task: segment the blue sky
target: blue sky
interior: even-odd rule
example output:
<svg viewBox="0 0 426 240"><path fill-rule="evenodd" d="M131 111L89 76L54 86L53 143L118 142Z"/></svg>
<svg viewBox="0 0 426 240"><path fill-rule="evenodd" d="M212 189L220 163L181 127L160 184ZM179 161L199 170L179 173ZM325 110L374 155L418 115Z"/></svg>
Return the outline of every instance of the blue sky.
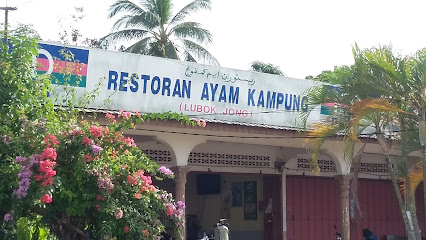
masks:
<svg viewBox="0 0 426 240"><path fill-rule="evenodd" d="M403 54L408 54L426 46L426 33L425 28L426 16L423 12L426 6L426 2L418 0L397 1L393 0L321 0L212 0L212 10L191 17L205 26L213 34L213 43L208 46L209 51L219 60L221 66L246 70L252 61L259 60L277 65L290 77L303 78L308 75L318 75L322 70L331 69L336 65L347 65L353 63L351 48L356 41L362 48L386 44L392 44L395 50ZM113 21L107 19L107 8L114 0L7 0L8 5L18 7L18 11L11 12L9 16L11 24L21 23L32 24L44 40L57 39L60 27L57 21L61 18L68 18L74 7L84 7L86 16L81 25L83 36L100 38L110 31ZM179 9L191 1L188 0L174 0L175 10ZM0 1L0 5L5 6L6 0Z"/></svg>

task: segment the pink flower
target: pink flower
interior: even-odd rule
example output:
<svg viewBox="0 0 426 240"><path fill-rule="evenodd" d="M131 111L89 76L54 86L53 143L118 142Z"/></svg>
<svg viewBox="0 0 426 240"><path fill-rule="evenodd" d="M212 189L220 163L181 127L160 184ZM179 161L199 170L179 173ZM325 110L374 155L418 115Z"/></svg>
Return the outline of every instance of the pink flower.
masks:
<svg viewBox="0 0 426 240"><path fill-rule="evenodd" d="M114 188L114 183L110 176L105 176L103 177L98 177L98 188L101 189L106 189L108 191L112 191Z"/></svg>
<svg viewBox="0 0 426 240"><path fill-rule="evenodd" d="M162 166L157 170L160 172L166 175L174 175L173 171L172 171L168 168L164 166Z"/></svg>
<svg viewBox="0 0 426 240"><path fill-rule="evenodd" d="M52 177L56 175L56 171L50 168L51 169L46 170L45 173L45 177L48 178Z"/></svg>
<svg viewBox="0 0 426 240"><path fill-rule="evenodd" d="M144 176L144 171L140 169L141 170L138 170L135 174L136 177L141 178Z"/></svg>
<svg viewBox="0 0 426 240"><path fill-rule="evenodd" d="M148 190L148 188L146 186L142 186L140 189L140 191L141 193L149 191Z"/></svg>
<svg viewBox="0 0 426 240"><path fill-rule="evenodd" d="M149 233L148 230L142 230L142 234L146 236L148 238L149 237Z"/></svg>
<svg viewBox="0 0 426 240"><path fill-rule="evenodd" d="M171 216L173 213L173 208L171 204L168 204L167 207L166 215L169 216Z"/></svg>
<svg viewBox="0 0 426 240"><path fill-rule="evenodd" d="M5 222L13 220L13 216L10 214L8 213L4 215L4 221L7 221Z"/></svg>
<svg viewBox="0 0 426 240"><path fill-rule="evenodd" d="M118 209L114 214L115 218L117 219L121 219L123 216L123 211L120 209Z"/></svg>
<svg viewBox="0 0 426 240"><path fill-rule="evenodd" d="M53 134L49 134L44 138L43 142L44 144L48 144L48 146L51 146L51 142L54 145L58 145L59 143L59 142L56 137L57 136L51 135Z"/></svg>
<svg viewBox="0 0 426 240"><path fill-rule="evenodd" d="M55 149L53 148L47 147L43 152L40 157L40 160L51 159L55 161L57 157L57 154Z"/></svg>
<svg viewBox="0 0 426 240"><path fill-rule="evenodd" d="M143 180L146 185L148 185L152 184L152 180L151 176L144 176Z"/></svg>
<svg viewBox="0 0 426 240"><path fill-rule="evenodd" d="M141 113L137 111L132 112L136 115L136 116L141 117Z"/></svg>
<svg viewBox="0 0 426 240"><path fill-rule="evenodd" d="M194 119L194 120L197 124L198 125L204 127L202 128L206 127L206 123L207 125L206 121L197 119Z"/></svg>
<svg viewBox="0 0 426 240"><path fill-rule="evenodd" d="M156 190L155 186L151 185L149 185L149 190L156 192L157 192L157 188Z"/></svg>
<svg viewBox="0 0 426 240"><path fill-rule="evenodd" d="M44 160L46 161L40 161L39 164L39 172L45 172L45 173L49 171L50 171L49 173L50 175L53 174L52 176L56 175L56 172L50 172L53 171L52 168L52 167L56 165L56 162L53 162L49 160Z"/></svg>
<svg viewBox="0 0 426 240"><path fill-rule="evenodd" d="M102 127L98 127L93 125L90 128L90 133L95 137L101 137L102 135Z"/></svg>
<svg viewBox="0 0 426 240"><path fill-rule="evenodd" d="M87 137L84 137L82 143L83 145L87 146L92 144L92 140Z"/></svg>
<svg viewBox="0 0 426 240"><path fill-rule="evenodd" d="M134 195L135 199L140 199L141 197L141 195L139 193L135 193Z"/></svg>
<svg viewBox="0 0 426 240"><path fill-rule="evenodd" d="M87 160L87 162L91 162L93 160L91 156L88 154L86 154L83 158L83 160L84 164Z"/></svg>
<svg viewBox="0 0 426 240"><path fill-rule="evenodd" d="M52 202L52 198L49 194L45 194L41 199L42 202L48 204Z"/></svg>
<svg viewBox="0 0 426 240"><path fill-rule="evenodd" d="M7 145L9 145L11 143L10 139L7 135L3 135L2 138L2 142Z"/></svg>
<svg viewBox="0 0 426 240"><path fill-rule="evenodd" d="M124 138L123 140L126 144L128 146L136 146L136 145L133 138Z"/></svg>
<svg viewBox="0 0 426 240"><path fill-rule="evenodd" d="M82 133L82 131L80 130L75 130L71 131L70 129L72 135L74 136L75 135L81 135Z"/></svg>
<svg viewBox="0 0 426 240"><path fill-rule="evenodd" d="M44 177L41 175L37 175L35 176L34 177L35 181L39 181L43 180Z"/></svg>
<svg viewBox="0 0 426 240"><path fill-rule="evenodd" d="M40 174L33 177L37 181L44 181L40 184L43 186L49 185L51 186L53 185L53 181L52 177L56 175L57 172L51 168L56 165L56 162L50 161L48 158L47 160L41 161L39 163L39 167L38 172L39 170ZM42 174L44 171L44 175Z"/></svg>
<svg viewBox="0 0 426 240"><path fill-rule="evenodd" d="M122 110L120 110L121 117L122 115L125 119L129 119L132 114L130 112L126 112Z"/></svg>
<svg viewBox="0 0 426 240"><path fill-rule="evenodd" d="M115 118L115 116L109 113L107 113L106 116L107 119L111 121Z"/></svg>
<svg viewBox="0 0 426 240"><path fill-rule="evenodd" d="M184 209L185 207L185 203L181 201L178 201L177 204L177 208L180 209Z"/></svg>
<svg viewBox="0 0 426 240"><path fill-rule="evenodd" d="M131 183L135 180L134 179L131 175L128 175L127 178L128 184L133 184Z"/></svg>
<svg viewBox="0 0 426 240"><path fill-rule="evenodd" d="M130 227L126 225L125 227L124 225L124 229L125 233L128 233L130 229Z"/></svg>
<svg viewBox="0 0 426 240"><path fill-rule="evenodd" d="M102 147L96 145L92 145L92 150L94 155L98 155L103 149Z"/></svg>
<svg viewBox="0 0 426 240"><path fill-rule="evenodd" d="M44 186L46 186L48 183L51 187L53 185L53 181L52 178L46 178L42 183L41 185Z"/></svg>

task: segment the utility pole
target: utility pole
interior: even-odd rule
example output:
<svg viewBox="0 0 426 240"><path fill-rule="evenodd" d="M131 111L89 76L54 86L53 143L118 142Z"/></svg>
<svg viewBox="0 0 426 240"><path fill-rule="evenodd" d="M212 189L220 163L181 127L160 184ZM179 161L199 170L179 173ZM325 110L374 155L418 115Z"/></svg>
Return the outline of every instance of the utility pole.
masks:
<svg viewBox="0 0 426 240"><path fill-rule="evenodd" d="M7 46L8 42L7 44L8 39L7 35L8 19L8 12L11 11L17 10L17 8L15 7L0 7L0 10L4 10L5 12L5 26L4 41Z"/></svg>

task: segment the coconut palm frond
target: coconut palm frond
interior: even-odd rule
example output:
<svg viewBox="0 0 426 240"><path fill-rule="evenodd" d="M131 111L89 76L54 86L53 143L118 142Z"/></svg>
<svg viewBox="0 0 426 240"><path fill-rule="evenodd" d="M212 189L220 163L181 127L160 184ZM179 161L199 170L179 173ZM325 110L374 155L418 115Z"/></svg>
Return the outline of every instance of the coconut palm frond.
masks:
<svg viewBox="0 0 426 240"><path fill-rule="evenodd" d="M313 150L311 163L311 171L315 173L319 173L318 157L320 152L321 147L327 139L329 137L333 136L337 133L342 131L346 128L341 124L336 124L327 120L326 122L316 122L311 125L312 130L308 132L305 141L306 144L312 144L312 150Z"/></svg>
<svg viewBox="0 0 426 240"><path fill-rule="evenodd" d="M348 162L350 167L355 158L355 151L356 141L353 141L353 139L347 136L350 136L349 132L345 133L344 141L345 145L344 154L344 158L343 160ZM357 135L361 135L367 128L371 127L371 121L368 119L361 119L355 131ZM352 129L350 125L345 125L345 131L352 131ZM361 149L357 154L357 156L363 153L365 147L365 143L364 145Z"/></svg>
<svg viewBox="0 0 426 240"><path fill-rule="evenodd" d="M379 69L383 71L388 76L392 78L400 79L400 73L397 69L400 62L400 57L395 56L390 46L381 46L383 47L369 49L364 51L363 52L365 59L370 66L374 69Z"/></svg>
<svg viewBox="0 0 426 240"><path fill-rule="evenodd" d="M409 59L412 60L409 62L411 73L412 78L413 76L413 85L417 86L426 86L426 49L421 49L416 52L414 57Z"/></svg>
<svg viewBox="0 0 426 240"><path fill-rule="evenodd" d="M170 0L146 0L144 4L144 7L148 10L146 11L152 12L159 16L161 25L167 24L171 16L171 9L172 5Z"/></svg>
<svg viewBox="0 0 426 240"><path fill-rule="evenodd" d="M102 38L99 40L102 42L106 41L110 43L115 43L119 41L126 41L136 39L140 39L144 37L148 34L149 34L149 31L140 29L124 29L126 30L122 30L114 32L113 32Z"/></svg>
<svg viewBox="0 0 426 240"><path fill-rule="evenodd" d="M209 0L195 0L187 5L183 8L171 19L170 24L175 24L183 20L190 14L198 11L203 9L206 10L210 10L211 8L211 1Z"/></svg>
<svg viewBox="0 0 426 240"><path fill-rule="evenodd" d="M422 49L417 51L415 55L408 60L408 64L410 68L409 73L409 77L410 81L407 81L409 90L410 90L407 95L413 104L415 108L420 109L426 105L426 91L419 91L419 86L426 86L426 49Z"/></svg>
<svg viewBox="0 0 426 240"><path fill-rule="evenodd" d="M179 59L179 58L176 46L171 42L167 42L169 43L166 45L165 53L166 51L166 57L172 59Z"/></svg>
<svg viewBox="0 0 426 240"><path fill-rule="evenodd" d="M120 16L122 17L120 18L113 24L112 29L113 31L118 30L124 25L125 26L127 26L129 20L135 16L129 15L122 15L124 16Z"/></svg>
<svg viewBox="0 0 426 240"><path fill-rule="evenodd" d="M400 136L401 140L400 141L399 148L402 154L402 155L407 156L412 152L419 150L422 148L419 137L418 130L416 129L411 128L410 130L406 130L401 132Z"/></svg>
<svg viewBox="0 0 426 240"><path fill-rule="evenodd" d="M411 57L407 57L403 58L393 53L391 47L384 46L384 47L368 49L361 51L360 55L363 55L359 61L364 61L365 66L362 73L362 79L361 77L357 83L371 87L370 91L374 92L376 97L381 97L388 98L392 95L392 103L397 101L407 106L420 105L418 102L418 98L414 97L417 94L422 91L416 91L419 85L413 81L413 79L410 75L412 72L413 67L409 64L413 62Z"/></svg>
<svg viewBox="0 0 426 240"><path fill-rule="evenodd" d="M377 81L378 80L389 87L393 90L398 92L406 89L406 81L399 81L405 78L406 65L405 63L406 59L400 57L394 54L391 46L380 46L382 47L368 49L363 51L365 61L368 66L374 74L372 75L377 77ZM387 92L389 92L389 88Z"/></svg>
<svg viewBox="0 0 426 240"><path fill-rule="evenodd" d="M128 51L160 57L165 57L179 60L182 56L190 61L200 60L204 63L219 65L217 59L203 47L198 44L206 44L212 42L212 35L207 29L201 28L200 24L196 22L189 22L179 23L188 15L202 9L210 9L210 0L196 0L186 6L172 18L172 4L171 0L141 0L136 3L136 0L119 0L110 6L109 17L120 16L113 26L112 30L113 32L102 38L100 42L107 42L112 45L117 44L118 41L134 41L139 42L126 49ZM141 39L145 39L149 35L154 38L144 45ZM179 53L177 47L185 49Z"/></svg>
<svg viewBox="0 0 426 240"><path fill-rule="evenodd" d="M114 23L112 29L114 31L118 30L122 27L126 29L129 28L141 28L147 30L151 30L159 26L160 21L158 16L150 12L145 12L139 15L125 15L123 16Z"/></svg>
<svg viewBox="0 0 426 240"><path fill-rule="evenodd" d="M344 154L343 159L347 164L348 162L348 166L351 166L355 156L355 148L356 142L355 142L348 138L345 138L344 147Z"/></svg>
<svg viewBox="0 0 426 240"><path fill-rule="evenodd" d="M312 87L305 91L302 95L308 96L307 97L307 104L308 108L306 110L299 113L296 121L298 124L300 129L306 129L307 127L308 118L314 110L318 108L318 106L322 104L323 102L319 99L322 99L322 89L323 89L322 85L318 85Z"/></svg>
<svg viewBox="0 0 426 240"><path fill-rule="evenodd" d="M336 103L341 104L343 100L342 95L342 91L341 87L332 85L323 85L318 87L313 87L310 91L309 89L309 94L311 97L311 104Z"/></svg>
<svg viewBox="0 0 426 240"><path fill-rule="evenodd" d="M379 56L384 55L379 52L381 51L374 48L373 49L361 50L357 45L353 47L354 61L355 59L354 69L356 73L356 77L353 85L352 86L359 89L362 87L366 94L361 94L362 98L366 98L371 97L375 98L389 95L390 90L391 91L401 92L398 81L394 81L395 77L394 76L392 81L388 81L391 79L386 74L386 68L394 67L389 70L393 75L397 75L396 73L395 66L387 62L383 63L386 66L384 67L380 65L382 60L378 60Z"/></svg>
<svg viewBox="0 0 426 240"><path fill-rule="evenodd" d="M188 51L193 56L197 59L200 59L204 61L205 62L211 63L216 65L220 65L219 64L216 58L209 52L204 48L198 44L192 41L185 39L182 40L185 50Z"/></svg>
<svg viewBox="0 0 426 240"><path fill-rule="evenodd" d="M331 117L335 119L343 117L343 111L336 111L345 105L339 103L343 100L341 100L341 91L340 87L336 86L323 84L319 84L310 88L302 94L308 97L306 101L308 107L306 111L303 111L298 114L298 122L301 129L306 129L307 127L308 118L313 112L318 110L321 106L330 110L329 112L334 116Z"/></svg>
<svg viewBox="0 0 426 240"><path fill-rule="evenodd" d="M423 170L421 166L421 163L418 163L414 170L409 174L407 179L410 181L411 193L415 195L415 191L420 184L423 180ZM400 188L401 192L405 195L408 191L406 181L404 178L400 178L398 181L400 184Z"/></svg>
<svg viewBox="0 0 426 240"><path fill-rule="evenodd" d="M141 7L131 1L127 0L118 0L118 1L114 3L109 7L109 11L108 18L111 18L115 16L119 13L127 13L133 15L139 15L145 12Z"/></svg>
<svg viewBox="0 0 426 240"><path fill-rule="evenodd" d="M412 194L415 194L415 191L420 184L423 180L423 171L421 167L418 169L417 169L413 172L409 174L409 177L411 186L411 190Z"/></svg>
<svg viewBox="0 0 426 240"><path fill-rule="evenodd" d="M195 58L188 52L185 50L184 49L183 57L185 60L186 61L192 62L196 62Z"/></svg>
<svg viewBox="0 0 426 240"><path fill-rule="evenodd" d="M373 113L379 111L391 111L404 113L411 114L411 113L406 112L392 104L387 100L383 98L373 99L372 97L368 99L363 99L353 104L350 108L352 115L352 121L351 125L350 136L354 141L358 141L358 135L356 129L358 129L359 121L365 116Z"/></svg>
<svg viewBox="0 0 426 240"><path fill-rule="evenodd" d="M129 47L124 50L127 52L136 53L147 54L147 51L149 47L149 45L153 40L153 38L151 37L146 37L135 43Z"/></svg>
<svg viewBox="0 0 426 240"><path fill-rule="evenodd" d="M202 25L196 22L185 22L177 25L173 27L170 31L168 35L172 34L179 38L189 38L194 40L199 43L211 43L212 41L212 37L211 33L207 30L200 27Z"/></svg>

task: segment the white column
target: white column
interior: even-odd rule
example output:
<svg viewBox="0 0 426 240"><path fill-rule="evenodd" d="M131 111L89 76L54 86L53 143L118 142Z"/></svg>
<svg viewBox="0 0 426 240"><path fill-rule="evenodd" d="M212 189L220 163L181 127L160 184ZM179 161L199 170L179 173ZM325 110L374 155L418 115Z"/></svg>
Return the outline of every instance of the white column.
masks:
<svg viewBox="0 0 426 240"><path fill-rule="evenodd" d="M176 165L179 166L184 166L188 165L188 159L191 152L197 145L201 144L206 142L206 139L202 137L194 136L189 136L177 134L172 135L168 134L170 135L158 135L157 138L160 141L170 146L172 149L175 155L176 159Z"/></svg>

